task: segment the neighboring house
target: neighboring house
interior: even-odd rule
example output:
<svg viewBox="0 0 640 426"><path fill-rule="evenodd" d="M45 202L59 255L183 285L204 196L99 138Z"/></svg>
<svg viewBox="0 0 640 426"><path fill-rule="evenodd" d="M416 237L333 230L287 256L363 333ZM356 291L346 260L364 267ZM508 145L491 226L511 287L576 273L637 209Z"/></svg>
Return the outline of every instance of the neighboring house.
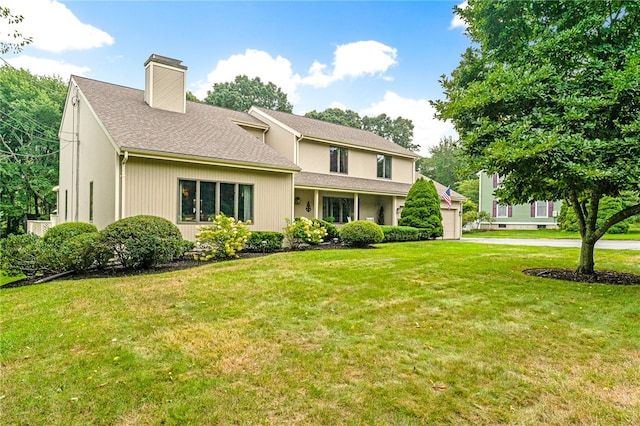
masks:
<svg viewBox="0 0 640 426"><path fill-rule="evenodd" d="M482 171L479 175L479 211L484 211L491 214L494 222L480 222L480 228L485 229L534 229L557 228L557 217L559 213L562 201L536 201L530 204L512 205L500 204L495 197L494 192L501 184L501 177L496 174L490 175Z"/></svg>
<svg viewBox="0 0 640 426"><path fill-rule="evenodd" d="M286 218L301 216L313 218L333 217L338 224L360 219L396 225L407 193L415 179L416 154L373 133L295 115L254 107L247 113L186 101L186 68L180 61L152 54L145 64L145 91L138 90L76 76L71 77L61 126L60 181L58 192L58 222L75 221L93 222L100 229L121 218L141 214L161 216L176 224L186 239L194 240L198 225L207 224L218 211L244 221L251 221L250 230L282 231ZM457 228L444 232L451 238L460 238Z"/></svg>

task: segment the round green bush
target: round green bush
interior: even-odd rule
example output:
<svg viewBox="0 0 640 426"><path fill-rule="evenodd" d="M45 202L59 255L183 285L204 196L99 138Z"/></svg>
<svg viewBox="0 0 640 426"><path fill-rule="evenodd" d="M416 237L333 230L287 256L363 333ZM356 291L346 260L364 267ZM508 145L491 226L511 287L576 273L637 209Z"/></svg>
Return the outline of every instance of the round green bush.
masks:
<svg viewBox="0 0 640 426"><path fill-rule="evenodd" d="M92 266L95 265L102 268L112 256L112 252L101 242L99 231L77 235L66 240L62 245L60 249L61 260L64 266L65 270L72 270L80 272L84 272Z"/></svg>
<svg viewBox="0 0 640 426"><path fill-rule="evenodd" d="M367 247L368 245L382 242L384 238L384 234L380 226L373 222L360 220L344 224L340 229L339 234L341 239L345 244L357 247Z"/></svg>
<svg viewBox="0 0 640 426"><path fill-rule="evenodd" d="M58 248L68 239L81 234L88 233L93 233L98 231L97 227L93 224L81 222L66 222L57 225L49 229L43 236L43 240L46 244L50 244Z"/></svg>
<svg viewBox="0 0 640 426"><path fill-rule="evenodd" d="M182 256L185 248L182 236L178 228L168 220L157 216L141 215L121 219L109 225L100 232L100 241L114 253L121 266L126 269L148 269L155 265L172 261Z"/></svg>

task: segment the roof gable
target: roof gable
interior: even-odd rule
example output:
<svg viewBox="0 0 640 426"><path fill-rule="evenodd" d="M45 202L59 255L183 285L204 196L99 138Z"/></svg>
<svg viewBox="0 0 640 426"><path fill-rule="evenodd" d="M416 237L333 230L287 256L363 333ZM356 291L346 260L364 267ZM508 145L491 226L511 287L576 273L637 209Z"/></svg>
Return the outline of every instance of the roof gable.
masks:
<svg viewBox="0 0 640 426"><path fill-rule="evenodd" d="M75 76L72 78L113 140L120 149L133 152L150 153L167 156L199 158L205 161L217 161L290 170L300 170L296 165L234 123L234 121L262 126L265 124L246 113L188 101L185 114L152 108L144 102L144 91Z"/></svg>
<svg viewBox="0 0 640 426"><path fill-rule="evenodd" d="M360 147L364 149L396 154L418 159L419 155L393 142L371 132L346 126L302 116L253 106L250 112L256 111L269 117L281 123L285 126L293 130L303 137L309 139L315 139L329 142L333 142Z"/></svg>

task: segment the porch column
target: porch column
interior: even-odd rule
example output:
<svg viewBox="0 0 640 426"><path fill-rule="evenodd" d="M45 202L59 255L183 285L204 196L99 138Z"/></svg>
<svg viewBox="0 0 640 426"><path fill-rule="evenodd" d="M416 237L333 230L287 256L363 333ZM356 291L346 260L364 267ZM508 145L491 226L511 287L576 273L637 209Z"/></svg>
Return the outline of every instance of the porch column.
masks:
<svg viewBox="0 0 640 426"><path fill-rule="evenodd" d="M316 219L320 219L319 214L319 192L318 190L314 190L314 218Z"/></svg>
<svg viewBox="0 0 640 426"><path fill-rule="evenodd" d="M354 193L354 220L359 220L359 195L358 193Z"/></svg>
<svg viewBox="0 0 640 426"><path fill-rule="evenodd" d="M392 199L392 226L397 226L398 222L397 205L397 197L393 196Z"/></svg>

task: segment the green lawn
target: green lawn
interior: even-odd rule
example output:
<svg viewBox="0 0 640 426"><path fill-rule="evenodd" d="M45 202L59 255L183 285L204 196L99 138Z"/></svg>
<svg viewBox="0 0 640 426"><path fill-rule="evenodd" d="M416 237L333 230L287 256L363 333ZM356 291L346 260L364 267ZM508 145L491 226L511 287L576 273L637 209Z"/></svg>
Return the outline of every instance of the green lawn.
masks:
<svg viewBox="0 0 640 426"><path fill-rule="evenodd" d="M472 231L464 232L463 237L466 238L538 238L561 239L580 239L580 234L577 232L572 232L550 229L541 229L537 230L502 230L480 231ZM627 234L606 234L602 239L613 240L640 240L640 223L635 223L631 225L630 230Z"/></svg>
<svg viewBox="0 0 640 426"><path fill-rule="evenodd" d="M279 424L492 424L640 424L640 286L587 285L532 277L520 273L525 268L576 266L578 249L558 249L434 241L383 245L376 249L295 252L207 265L180 272L122 278L59 281L0 291L1 345L0 424L92 425ZM640 252L596 250L596 268L640 273Z"/></svg>

